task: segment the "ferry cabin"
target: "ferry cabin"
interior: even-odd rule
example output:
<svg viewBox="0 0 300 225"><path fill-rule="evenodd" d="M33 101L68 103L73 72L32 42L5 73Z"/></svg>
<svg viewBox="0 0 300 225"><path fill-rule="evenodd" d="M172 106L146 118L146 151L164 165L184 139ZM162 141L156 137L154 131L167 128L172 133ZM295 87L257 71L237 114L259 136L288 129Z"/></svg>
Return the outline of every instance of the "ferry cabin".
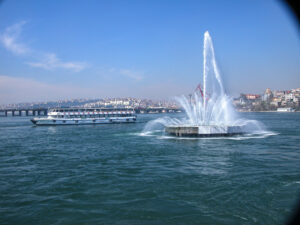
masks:
<svg viewBox="0 0 300 225"><path fill-rule="evenodd" d="M33 118L31 121L36 125L57 125L78 124L88 124L111 123L130 123L136 121L136 117L135 113L133 109L114 109L92 108L61 108L57 109L53 109L49 110L47 117Z"/></svg>

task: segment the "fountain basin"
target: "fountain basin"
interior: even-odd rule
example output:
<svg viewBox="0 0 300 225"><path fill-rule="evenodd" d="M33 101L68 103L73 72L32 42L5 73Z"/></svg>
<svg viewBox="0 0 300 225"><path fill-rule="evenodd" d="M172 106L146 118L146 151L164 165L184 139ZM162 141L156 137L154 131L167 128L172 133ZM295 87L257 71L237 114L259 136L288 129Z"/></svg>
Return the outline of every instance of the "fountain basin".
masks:
<svg viewBox="0 0 300 225"><path fill-rule="evenodd" d="M196 125L192 126L188 125L181 125L179 126L169 126L165 127L165 132L170 135L174 136L185 137L216 137L229 136L240 135L245 133L243 130L243 126L218 125Z"/></svg>

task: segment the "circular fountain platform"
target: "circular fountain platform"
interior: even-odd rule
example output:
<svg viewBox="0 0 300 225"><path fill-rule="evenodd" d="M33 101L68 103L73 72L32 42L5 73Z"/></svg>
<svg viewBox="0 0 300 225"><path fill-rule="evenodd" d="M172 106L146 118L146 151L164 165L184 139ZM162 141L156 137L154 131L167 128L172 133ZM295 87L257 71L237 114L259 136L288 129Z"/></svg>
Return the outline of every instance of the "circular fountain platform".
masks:
<svg viewBox="0 0 300 225"><path fill-rule="evenodd" d="M182 125L180 126L169 126L165 127L165 132L169 134L170 135L182 137L218 137L229 136L240 135L245 133L243 130L243 126L215 125L197 125L193 126L187 125Z"/></svg>

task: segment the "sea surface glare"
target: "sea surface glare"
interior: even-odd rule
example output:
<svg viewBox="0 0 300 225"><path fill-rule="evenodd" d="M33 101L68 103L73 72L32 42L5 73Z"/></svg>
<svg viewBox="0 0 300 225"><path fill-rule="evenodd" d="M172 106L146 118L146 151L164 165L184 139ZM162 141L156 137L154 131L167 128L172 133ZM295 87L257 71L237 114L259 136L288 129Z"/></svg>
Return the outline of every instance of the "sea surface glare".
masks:
<svg viewBox="0 0 300 225"><path fill-rule="evenodd" d="M133 124L81 125L75 126L33 127L28 117L0 118L0 224L24 225L29 224L149 224L192 224L283 224L292 212L300 193L300 113L243 113L243 118L260 120L273 135L250 137L203 139L189 139L167 138L159 134L147 135L140 134L147 122L163 115L138 115L138 123Z"/></svg>

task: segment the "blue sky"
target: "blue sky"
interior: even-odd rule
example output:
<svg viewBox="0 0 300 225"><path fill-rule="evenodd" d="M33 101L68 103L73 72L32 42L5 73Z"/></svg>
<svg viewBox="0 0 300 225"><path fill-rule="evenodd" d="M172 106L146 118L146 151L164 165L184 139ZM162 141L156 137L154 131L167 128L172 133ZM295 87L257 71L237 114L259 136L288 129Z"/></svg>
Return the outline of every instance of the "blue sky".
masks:
<svg viewBox="0 0 300 225"><path fill-rule="evenodd" d="M261 93L268 87L272 89L287 89L300 87L300 55L299 32L297 25L290 13L281 2L265 0L225 1L178 1L174 0L112 1L29 1L5 0L0 6L0 104L20 102L51 100L82 97L96 98L125 96L164 99L192 92L202 78L202 68L203 34L208 29L214 42L217 60L228 94L235 96L242 92L253 93Z"/></svg>

